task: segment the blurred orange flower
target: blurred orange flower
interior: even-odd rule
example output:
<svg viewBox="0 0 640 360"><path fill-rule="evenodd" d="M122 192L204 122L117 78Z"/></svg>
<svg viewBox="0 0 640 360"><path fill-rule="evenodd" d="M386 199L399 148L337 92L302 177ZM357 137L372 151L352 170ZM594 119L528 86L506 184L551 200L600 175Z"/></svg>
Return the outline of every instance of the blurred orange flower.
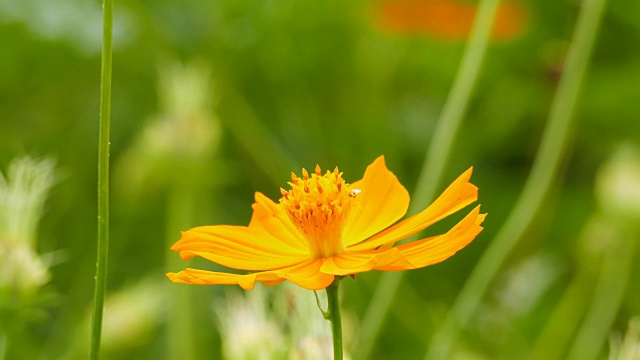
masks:
<svg viewBox="0 0 640 360"><path fill-rule="evenodd" d="M288 280L304 288L315 290L324 289L332 283L335 276L351 275L375 269L392 271L420 268L443 261L470 243L481 230L485 214L480 214L479 205L449 231L444 234L393 247L395 243L420 231L477 200L477 187L468 182L473 169L468 169L443 192L438 199L423 211L395 225L391 225L406 214L409 203L409 194L394 175L386 168L384 157L380 156L366 169L363 179L351 184L345 182L337 168L323 175L318 165L312 175L303 169L301 178L292 173L291 190L281 189L282 197L277 204L260 193L256 193L252 219L249 226L218 225L197 227L182 233L182 238L171 247L185 260L198 256L230 268L259 272L244 275L191 269L166 274L173 282L195 284L237 284L246 289L252 289L257 281L270 286Z"/></svg>
<svg viewBox="0 0 640 360"><path fill-rule="evenodd" d="M463 39L467 37L472 26L477 8L477 4L455 0L384 0L378 3L374 9L374 17L377 24L383 31L390 33L428 35L448 39ZM509 2L499 4L491 39L503 40L516 37L523 31L526 26L527 21L525 9L517 3Z"/></svg>

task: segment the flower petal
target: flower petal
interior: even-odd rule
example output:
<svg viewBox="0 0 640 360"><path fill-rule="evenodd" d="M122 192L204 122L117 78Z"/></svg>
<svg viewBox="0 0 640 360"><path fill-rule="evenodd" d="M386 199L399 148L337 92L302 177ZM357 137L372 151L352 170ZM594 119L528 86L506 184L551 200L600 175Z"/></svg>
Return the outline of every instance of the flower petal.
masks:
<svg viewBox="0 0 640 360"><path fill-rule="evenodd" d="M325 288L333 282L334 276L330 274L325 274L319 271L322 264L322 259L310 259L286 268L244 275L224 273L193 269L187 269L178 273L167 273L167 275L173 282L203 285L226 284L238 284L244 289L249 290L253 289L255 282L261 282L268 286L277 285L286 279L304 288L312 290L320 290Z"/></svg>
<svg viewBox="0 0 640 360"><path fill-rule="evenodd" d="M296 248L265 232L258 229L240 226L217 225L198 227L182 233L182 238L170 248L180 253L181 257L186 260L197 255L222 265L232 268L248 270L267 270L287 267L305 260L309 258L309 252L303 249Z"/></svg>
<svg viewBox="0 0 640 360"><path fill-rule="evenodd" d="M396 242L419 232L436 222L444 218L470 204L477 200L478 188L469 182L473 168L469 168L452 183L431 205L421 212L408 218L397 224L377 234L365 241L349 247L348 251L357 251L375 249L381 247L390 247Z"/></svg>
<svg viewBox="0 0 640 360"><path fill-rule="evenodd" d="M343 229L343 237L347 246L359 243L389 226L405 215L409 204L409 195L405 188L401 185L396 176L386 168L384 157L380 156L366 169L363 179L352 184L350 188L362 190L355 199L351 206L350 212Z"/></svg>
<svg viewBox="0 0 640 360"><path fill-rule="evenodd" d="M392 264L404 264L411 267L411 263L407 262L401 252L394 248L389 249L368 251L354 253L345 253L326 259L319 271L326 273L341 276L369 271L376 267L385 266Z"/></svg>
<svg viewBox="0 0 640 360"><path fill-rule="evenodd" d="M455 226L445 234L401 245L396 247L410 264L397 262L382 266L378 266L374 269L381 270L403 270L419 268L434 264L445 260L470 243L483 229L480 225L485 220L486 214L479 214L480 207L478 206Z"/></svg>
<svg viewBox="0 0 640 360"><path fill-rule="evenodd" d="M276 272L278 276L282 277L302 287L311 290L321 290L327 288L333 281L335 277L331 274L325 274L320 271L323 261L323 259L312 259L286 269L277 270Z"/></svg>
<svg viewBox="0 0 640 360"><path fill-rule="evenodd" d="M270 286L276 285L286 280L284 278L279 278L273 274L266 274L266 272L244 275L216 272L186 268L188 269L175 273L167 273L166 276L172 281L176 283L180 283L202 285L222 285L239 284L244 290L249 290L253 289L256 281L263 282L265 285Z"/></svg>
<svg viewBox="0 0 640 360"><path fill-rule="evenodd" d="M260 192L256 192L255 197L255 202L252 206L254 211L249 226L251 228L260 229L276 237L291 246L309 252L307 241L291 221L285 211L284 207L280 204L274 202Z"/></svg>

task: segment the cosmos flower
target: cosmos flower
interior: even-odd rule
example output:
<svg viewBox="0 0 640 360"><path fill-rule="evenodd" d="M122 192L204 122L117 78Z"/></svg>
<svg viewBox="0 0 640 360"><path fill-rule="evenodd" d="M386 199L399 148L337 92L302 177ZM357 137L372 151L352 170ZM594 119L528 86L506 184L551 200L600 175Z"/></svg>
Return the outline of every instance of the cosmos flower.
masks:
<svg viewBox="0 0 640 360"><path fill-rule="evenodd" d="M443 261L470 243L481 230L485 214L481 214L478 206L446 233L396 246L395 243L419 232L431 225L477 200L477 188L469 182L472 169L465 171L425 210L394 225L407 211L410 199L407 191L386 167L384 157L380 155L366 170L362 179L351 184L346 183L338 169L323 175L318 165L311 175L303 168L301 178L292 173L291 190L281 189L282 197L277 203L256 192L252 218L248 226L217 225L197 227L182 233L182 238L171 247L185 260L198 256L227 267L252 272L248 274L237 274L190 269L166 275L174 282L205 285L214 284L237 284L246 289L252 289L257 281L272 286L287 280L307 289L318 290L328 287L336 276L352 275L372 270L394 271L420 268Z"/></svg>
<svg viewBox="0 0 640 360"><path fill-rule="evenodd" d="M425 35L443 39L465 39L469 33L473 24L477 7L476 3L459 0L384 0L374 3L373 14L377 26L385 32L394 34L417 35ZM518 2L507 2L499 4L491 37L495 40L503 40L515 38L525 30L527 23L527 17L526 8Z"/></svg>

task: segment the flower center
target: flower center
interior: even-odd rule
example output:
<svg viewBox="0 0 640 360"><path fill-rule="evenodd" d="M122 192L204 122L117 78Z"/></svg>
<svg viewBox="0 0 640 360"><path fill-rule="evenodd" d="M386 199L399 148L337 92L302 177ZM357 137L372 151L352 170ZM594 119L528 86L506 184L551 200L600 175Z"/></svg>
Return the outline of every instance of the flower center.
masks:
<svg viewBox="0 0 640 360"><path fill-rule="evenodd" d="M302 178L292 174L291 190L285 190L281 188L282 197L279 201L285 208L291 220L307 239L312 257L324 258L333 256L345 252L345 243L342 237L342 232L352 200L361 192L357 189L349 189L348 185L342 178L342 174L336 167L332 173L328 171L323 176L320 168L317 164L314 174L309 175L305 169L302 170Z"/></svg>

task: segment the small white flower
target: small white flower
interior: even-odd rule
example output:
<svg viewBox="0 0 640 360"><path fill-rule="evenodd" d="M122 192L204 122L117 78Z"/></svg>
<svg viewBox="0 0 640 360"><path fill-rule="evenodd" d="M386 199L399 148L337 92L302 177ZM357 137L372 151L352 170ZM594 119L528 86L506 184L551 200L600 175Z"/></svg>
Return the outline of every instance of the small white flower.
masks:
<svg viewBox="0 0 640 360"><path fill-rule="evenodd" d="M24 293L34 290L43 285L49 280L48 268L35 251L37 226L41 216L48 191L56 181L54 170L54 163L51 159L37 160L25 157L16 160L11 163L6 176L0 173L0 288Z"/></svg>

